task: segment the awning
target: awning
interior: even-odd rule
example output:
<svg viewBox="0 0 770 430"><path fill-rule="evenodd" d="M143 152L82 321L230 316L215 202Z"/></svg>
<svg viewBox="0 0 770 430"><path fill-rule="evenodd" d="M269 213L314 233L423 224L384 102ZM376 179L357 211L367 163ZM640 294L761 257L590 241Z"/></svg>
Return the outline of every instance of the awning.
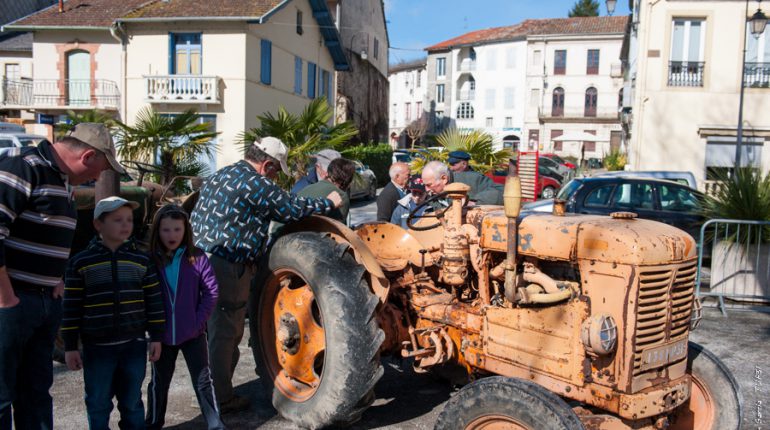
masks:
<svg viewBox="0 0 770 430"><path fill-rule="evenodd" d="M576 131L568 132L562 135L552 139L552 141L561 141L559 142L572 141L580 142L584 141L591 142L606 141L610 141L607 139L602 139L595 135L584 132Z"/></svg>

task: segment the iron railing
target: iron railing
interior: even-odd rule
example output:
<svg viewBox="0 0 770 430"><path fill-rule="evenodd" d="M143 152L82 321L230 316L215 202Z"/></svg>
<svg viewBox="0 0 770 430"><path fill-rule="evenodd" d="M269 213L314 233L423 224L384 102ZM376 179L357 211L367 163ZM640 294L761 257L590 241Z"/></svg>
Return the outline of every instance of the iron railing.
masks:
<svg viewBox="0 0 770 430"><path fill-rule="evenodd" d="M161 75L159 76L144 76L146 93L145 97L148 102L155 103L220 103L219 94L219 77L215 76L187 75Z"/></svg>
<svg viewBox="0 0 770 430"><path fill-rule="evenodd" d="M117 84L111 80L93 79L66 79L62 80L50 79L20 80L4 80L2 84L3 89L0 104L7 106L13 106L21 108L39 108L52 107L71 108L86 107L90 108L117 109L120 101L120 94Z"/></svg>
<svg viewBox="0 0 770 430"><path fill-rule="evenodd" d="M746 62L744 69L744 82L746 87L757 88L770 88L770 62Z"/></svg>
<svg viewBox="0 0 770 430"><path fill-rule="evenodd" d="M698 87L703 85L705 62L671 61L669 63L668 86L691 87Z"/></svg>
<svg viewBox="0 0 770 430"><path fill-rule="evenodd" d="M458 91L458 96L457 100L464 101L471 101L475 100L475 90L460 90L462 91Z"/></svg>
<svg viewBox="0 0 770 430"><path fill-rule="evenodd" d="M733 220L729 219L711 219L704 223L700 231L696 293L698 297L714 297L717 305L725 316L727 308L739 310L757 310L770 311L770 221ZM705 271L704 262L709 259L709 270Z"/></svg>

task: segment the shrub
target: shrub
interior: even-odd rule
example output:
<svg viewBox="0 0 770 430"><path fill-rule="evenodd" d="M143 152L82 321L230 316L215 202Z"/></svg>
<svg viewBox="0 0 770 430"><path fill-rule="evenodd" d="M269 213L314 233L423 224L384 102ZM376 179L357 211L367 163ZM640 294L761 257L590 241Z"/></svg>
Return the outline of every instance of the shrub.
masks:
<svg viewBox="0 0 770 430"><path fill-rule="evenodd" d="M739 168L731 178L725 174L717 174L717 178L722 184L713 196L705 196L703 206L703 215L710 219L726 219L764 221L770 221L770 172L762 173L758 168ZM727 235L718 232L718 237L743 243L750 243L759 240L763 242L770 240L770 227L766 226L759 228L755 227L753 230L746 228L739 230L733 227Z"/></svg>
<svg viewBox="0 0 770 430"><path fill-rule="evenodd" d="M360 145L346 149L341 152L343 157L351 159L357 160L366 165L373 171L377 178L378 188L386 185L390 180L388 172L389 168L392 163L392 149L389 144L383 143L377 144L371 143Z"/></svg>
<svg viewBox="0 0 770 430"><path fill-rule="evenodd" d="M603 160L603 164L607 169L609 171L618 171L623 170L627 162L627 155L623 152L617 149L613 149L609 154L605 156Z"/></svg>

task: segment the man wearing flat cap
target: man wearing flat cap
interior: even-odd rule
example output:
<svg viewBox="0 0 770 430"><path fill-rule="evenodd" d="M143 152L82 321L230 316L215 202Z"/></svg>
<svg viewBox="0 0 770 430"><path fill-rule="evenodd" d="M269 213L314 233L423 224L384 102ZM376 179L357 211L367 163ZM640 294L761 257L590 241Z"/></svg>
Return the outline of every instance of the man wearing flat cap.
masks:
<svg viewBox="0 0 770 430"><path fill-rule="evenodd" d="M471 157L467 152L463 151L453 151L448 154L448 161L449 169L453 172L460 172L469 171L473 170L469 164Z"/></svg>
<svg viewBox="0 0 770 430"><path fill-rule="evenodd" d="M49 391L52 381L52 350L61 319L63 284L62 280L75 231L77 214L70 187L97 179L103 171L111 168L119 172L124 172L115 157L115 148L109 131L102 123L80 123L53 144L45 140L35 147L12 148L0 154L0 429L10 429L12 420L17 429L53 429L52 400Z"/></svg>
<svg viewBox="0 0 770 430"><path fill-rule="evenodd" d="M217 401L223 414L248 409L249 399L234 394L232 383L233 372L239 359L239 345L243 335L251 282L256 273L256 266L265 251L270 221L285 223L294 222L314 214L326 215L341 205L342 197L334 190L324 198L304 198L286 192L273 182L279 171L290 174L287 164L288 148L276 137L264 137L252 143L246 151L244 160L223 168L207 179L201 190L198 202L191 216L195 245L211 255L210 260L219 285L218 301L208 324L208 338L211 372ZM255 314L249 318L259 318Z"/></svg>

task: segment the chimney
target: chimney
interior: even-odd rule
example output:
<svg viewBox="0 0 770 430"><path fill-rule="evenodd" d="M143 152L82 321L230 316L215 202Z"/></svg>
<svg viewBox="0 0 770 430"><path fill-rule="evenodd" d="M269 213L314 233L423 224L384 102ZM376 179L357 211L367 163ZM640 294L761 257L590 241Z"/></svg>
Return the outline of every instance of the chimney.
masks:
<svg viewBox="0 0 770 430"><path fill-rule="evenodd" d="M59 13L63 13L63 0L59 0L59 7L58 9Z"/></svg>

